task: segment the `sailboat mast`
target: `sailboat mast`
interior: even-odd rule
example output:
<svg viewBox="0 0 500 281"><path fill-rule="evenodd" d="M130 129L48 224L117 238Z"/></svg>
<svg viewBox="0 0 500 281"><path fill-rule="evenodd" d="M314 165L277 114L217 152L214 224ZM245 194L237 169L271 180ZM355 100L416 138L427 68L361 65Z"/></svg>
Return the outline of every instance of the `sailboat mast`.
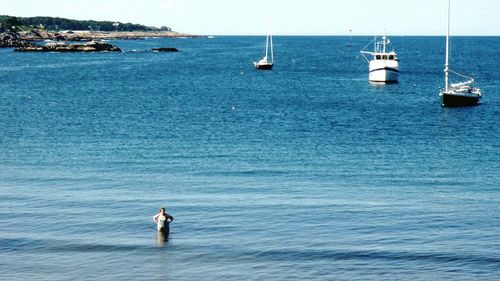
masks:
<svg viewBox="0 0 500 281"><path fill-rule="evenodd" d="M270 39L271 55L271 63L274 63L274 57L273 44L272 35L270 35Z"/></svg>
<svg viewBox="0 0 500 281"><path fill-rule="evenodd" d="M266 45L265 56L267 59L268 53L269 38L269 33L266 37Z"/></svg>
<svg viewBox="0 0 500 281"><path fill-rule="evenodd" d="M446 43L446 59L444 73L445 71L445 91L448 92L449 88L449 48L450 42L449 38L450 34L450 10L451 0L448 0L448 4L447 23Z"/></svg>

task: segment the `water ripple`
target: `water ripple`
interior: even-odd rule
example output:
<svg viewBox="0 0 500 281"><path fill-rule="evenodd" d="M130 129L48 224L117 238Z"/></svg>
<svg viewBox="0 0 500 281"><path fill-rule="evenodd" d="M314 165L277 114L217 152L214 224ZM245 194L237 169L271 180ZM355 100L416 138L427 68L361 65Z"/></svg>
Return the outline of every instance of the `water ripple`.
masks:
<svg viewBox="0 0 500 281"><path fill-rule="evenodd" d="M306 261L323 260L380 260L403 261L428 261L438 263L459 263L478 264L483 265L487 264L494 265L500 269L500 258L490 256L464 255L448 253L430 253L408 252L384 251L333 251L329 250L313 251L302 250L298 251L292 250L270 250L272 251L254 252L249 252L248 255L269 260L273 260L277 261L285 259L297 259Z"/></svg>
<svg viewBox="0 0 500 281"><path fill-rule="evenodd" d="M153 246L135 245L111 244L76 243L60 240L39 240L19 238L12 238L8 239L0 239L0 251L3 252L26 251L61 252L121 252L142 251L155 248Z"/></svg>

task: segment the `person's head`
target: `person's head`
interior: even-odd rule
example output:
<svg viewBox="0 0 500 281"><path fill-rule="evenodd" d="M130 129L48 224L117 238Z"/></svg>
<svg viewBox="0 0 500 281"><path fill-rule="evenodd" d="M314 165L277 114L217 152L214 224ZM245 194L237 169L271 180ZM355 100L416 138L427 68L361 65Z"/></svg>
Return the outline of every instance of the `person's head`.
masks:
<svg viewBox="0 0 500 281"><path fill-rule="evenodd" d="M160 211L160 213L164 214L165 212L165 208L161 208Z"/></svg>

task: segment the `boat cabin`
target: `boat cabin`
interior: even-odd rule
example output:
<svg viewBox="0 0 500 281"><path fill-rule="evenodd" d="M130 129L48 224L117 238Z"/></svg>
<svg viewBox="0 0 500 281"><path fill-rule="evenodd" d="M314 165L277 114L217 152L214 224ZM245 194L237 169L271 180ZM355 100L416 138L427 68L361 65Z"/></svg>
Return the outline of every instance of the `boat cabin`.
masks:
<svg viewBox="0 0 500 281"><path fill-rule="evenodd" d="M389 53L374 53L373 56L374 60L387 60L398 61L398 59L395 53L393 52Z"/></svg>

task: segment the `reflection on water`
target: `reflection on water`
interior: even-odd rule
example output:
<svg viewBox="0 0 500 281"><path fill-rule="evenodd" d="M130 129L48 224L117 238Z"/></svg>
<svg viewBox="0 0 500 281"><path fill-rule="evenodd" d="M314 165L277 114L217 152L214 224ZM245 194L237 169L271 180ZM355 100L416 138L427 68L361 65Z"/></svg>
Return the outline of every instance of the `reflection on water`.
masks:
<svg viewBox="0 0 500 281"><path fill-rule="evenodd" d="M157 231L155 237L156 245L157 247L161 247L165 246L168 241L169 235L170 234L161 231Z"/></svg>

